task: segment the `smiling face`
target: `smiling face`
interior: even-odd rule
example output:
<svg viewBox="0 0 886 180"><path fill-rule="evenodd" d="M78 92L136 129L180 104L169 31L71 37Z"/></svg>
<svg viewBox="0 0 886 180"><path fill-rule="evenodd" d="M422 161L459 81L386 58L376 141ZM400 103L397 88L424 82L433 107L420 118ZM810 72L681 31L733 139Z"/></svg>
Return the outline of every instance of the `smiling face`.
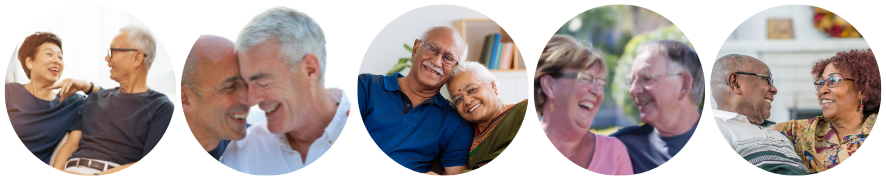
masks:
<svg viewBox="0 0 886 180"><path fill-rule="evenodd" d="M751 123L759 124L770 117L771 104L774 98L774 95L777 94L777 89L774 84L770 86L767 79L764 77L752 75L735 74L736 78L744 93L742 95L742 104L750 108L751 112L745 112L744 115L746 115ZM752 60L743 72L762 74L771 74L771 73L767 65L758 60Z"/></svg>
<svg viewBox="0 0 886 180"><path fill-rule="evenodd" d="M457 110L461 116L470 122L475 123L482 123L490 121L496 116L497 116L502 107L502 103L498 101L497 94L497 88L494 84L494 82L484 83L476 78L474 76L472 72L467 72L463 73L460 73L451 79L447 89L448 89Z"/></svg>
<svg viewBox="0 0 886 180"><path fill-rule="evenodd" d="M119 83L124 84L133 76L135 76L137 65L135 63L137 58L143 61L143 57L135 57L140 56L144 54L140 51L112 51L111 54L106 55L105 59L108 63L107 65L111 68L110 73L110 78ZM113 39L110 48L132 49L136 49L133 43L128 41L128 37L129 31L125 32L122 32Z"/></svg>
<svg viewBox="0 0 886 180"><path fill-rule="evenodd" d="M414 51L412 57L414 60L408 76L415 76L423 86L432 87L441 87L449 78L452 70L455 64L449 65L445 64L443 59L446 55L460 61L464 47L464 43L458 35L452 29L446 28L438 28L432 30L423 42L428 45L422 45L420 41L416 40L413 47ZM434 56L428 54L433 54L430 49L435 49L442 54Z"/></svg>
<svg viewBox="0 0 886 180"><path fill-rule="evenodd" d="M61 50L56 44L47 42L37 47L35 51L34 58L29 60L27 64L30 65L31 81L44 81L53 84L58 80L64 68L64 63Z"/></svg>
<svg viewBox="0 0 886 180"><path fill-rule="evenodd" d="M304 68L302 67L292 67L283 59L279 50L278 42L277 38L269 38L263 42L259 43L249 50L239 52L239 63L242 77L247 81L248 87L248 100L250 105L257 104L259 108L265 111L267 119L269 132L276 133L295 131L303 127L316 127L307 124L315 122L304 120L311 112L309 99L313 99L307 93L310 89L307 77L292 68Z"/></svg>
<svg viewBox="0 0 886 180"><path fill-rule="evenodd" d="M838 85L832 88L827 85L822 86L817 92L820 105L823 111L823 115L827 121L843 114L847 114L857 112L860 104L861 93L855 86L854 81L846 79L855 79L848 73L842 73L839 69L835 68L833 63L826 65L823 73L819 79L824 79L836 73L842 75L844 79L840 80Z"/></svg>
<svg viewBox="0 0 886 180"><path fill-rule="evenodd" d="M551 115L557 114L564 115L562 119L554 119L547 123L547 126L554 126L555 129L566 130L570 132L587 132L604 99L604 91L601 85L597 83L591 84L580 82L578 78L570 78L562 77L554 79L552 87L552 93L547 96L554 97L551 98L555 108ZM580 70L568 68L560 73L565 74L580 73L586 75L591 75L598 78L601 78L605 75L601 73L601 66L595 65L585 70Z"/></svg>
<svg viewBox="0 0 886 180"><path fill-rule="evenodd" d="M192 79L197 87L193 87L203 96L192 96L191 106L196 108L189 116L195 117L187 120L195 122L196 126L191 128L204 128L202 132L209 132L213 133L215 137L225 140L239 140L245 137L246 121L245 119L249 111L249 107L246 101L247 91L245 82L240 77L239 65L237 59L237 55L234 51L232 42L227 41L230 45L222 47L199 47L200 44L195 45L195 49L199 48L200 50L196 52L200 62Z"/></svg>
<svg viewBox="0 0 886 180"><path fill-rule="evenodd" d="M654 50L640 53L633 63L631 76L634 81L631 85L630 92L637 107L640 112L640 120L643 122L653 124L661 123L662 119L673 119L677 112L682 82L679 75L668 74L668 59L661 53Z"/></svg>

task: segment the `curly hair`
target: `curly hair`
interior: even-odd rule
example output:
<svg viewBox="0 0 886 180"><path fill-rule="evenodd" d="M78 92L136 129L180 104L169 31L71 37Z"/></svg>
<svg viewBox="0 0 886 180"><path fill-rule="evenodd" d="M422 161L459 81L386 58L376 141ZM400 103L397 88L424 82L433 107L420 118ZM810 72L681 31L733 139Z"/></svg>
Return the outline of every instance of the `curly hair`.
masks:
<svg viewBox="0 0 886 180"><path fill-rule="evenodd" d="M542 106L548 98L544 93L541 86L541 78L545 76L551 76L555 78L560 77L559 73L568 68L583 69L599 66L603 75L606 76L608 72L605 62L600 55L593 53L591 49L583 47L580 43L570 36L564 35L554 35L546 45L539 59L534 79L535 105L538 115L543 115L542 110Z"/></svg>
<svg viewBox="0 0 886 180"><path fill-rule="evenodd" d="M63 53L61 39L53 33L47 32L36 32L26 38L19 49L18 54L18 58L25 73L30 80L30 69L26 65L27 58L34 59L37 52L37 48L45 43L52 43L57 45Z"/></svg>
<svg viewBox="0 0 886 180"><path fill-rule="evenodd" d="M833 63L835 67L845 74L850 74L854 79L854 84L856 88L862 92L864 105L863 115L867 116L871 114L878 113L881 99L880 93L881 89L881 84L879 70L875 57L871 49L865 50L854 50L839 52L834 56L814 63L812 70L813 79L817 79L821 76L828 64Z"/></svg>

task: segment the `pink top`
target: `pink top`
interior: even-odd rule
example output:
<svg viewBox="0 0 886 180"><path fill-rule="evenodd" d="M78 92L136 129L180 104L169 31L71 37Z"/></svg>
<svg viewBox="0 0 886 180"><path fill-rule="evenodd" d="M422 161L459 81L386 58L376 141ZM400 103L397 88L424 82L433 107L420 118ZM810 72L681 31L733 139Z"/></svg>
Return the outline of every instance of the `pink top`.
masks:
<svg viewBox="0 0 886 180"><path fill-rule="evenodd" d="M634 175L629 155L624 144L619 140L613 137L611 137L598 135L588 132L595 137L595 150L590 163L587 169L597 173L609 175Z"/></svg>

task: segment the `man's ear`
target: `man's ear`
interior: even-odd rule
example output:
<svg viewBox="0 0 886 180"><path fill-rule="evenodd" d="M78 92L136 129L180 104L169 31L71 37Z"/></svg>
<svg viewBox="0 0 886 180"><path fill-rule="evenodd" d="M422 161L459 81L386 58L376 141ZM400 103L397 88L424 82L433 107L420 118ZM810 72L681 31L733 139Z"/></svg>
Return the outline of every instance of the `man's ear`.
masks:
<svg viewBox="0 0 886 180"><path fill-rule="evenodd" d="M310 54L305 55L302 60L300 64L299 68L303 68L306 76L305 77L309 78L311 84L312 83L319 83L320 69L318 57L314 54L312 53L308 53Z"/></svg>
<svg viewBox="0 0 886 180"><path fill-rule="evenodd" d="M680 94L679 98L681 99L684 98L688 98L691 93L693 81L691 75L688 73L683 73L681 76L682 83L681 86Z"/></svg>
<svg viewBox="0 0 886 180"><path fill-rule="evenodd" d="M135 68L143 65L144 57L144 53L137 51L132 61L132 67L134 67Z"/></svg>
<svg viewBox="0 0 886 180"><path fill-rule="evenodd" d="M412 54L411 56L413 60L416 59L415 56L416 52L419 46L420 48L421 44L421 41L418 39L417 38L414 42L414 44L412 48Z"/></svg>
<svg viewBox="0 0 886 180"><path fill-rule="evenodd" d="M191 101L192 100L188 99L194 95L192 90L183 85L181 85L181 95L182 107L184 112L187 113L193 112L195 108L191 103Z"/></svg>
<svg viewBox="0 0 886 180"><path fill-rule="evenodd" d="M554 78L549 75L544 75L540 80L542 90L548 100L553 99L554 99L553 88Z"/></svg>
<svg viewBox="0 0 886 180"><path fill-rule="evenodd" d="M730 74L727 78L727 84L732 92L733 93L737 95L741 95L742 93L740 86L738 82L736 74Z"/></svg>

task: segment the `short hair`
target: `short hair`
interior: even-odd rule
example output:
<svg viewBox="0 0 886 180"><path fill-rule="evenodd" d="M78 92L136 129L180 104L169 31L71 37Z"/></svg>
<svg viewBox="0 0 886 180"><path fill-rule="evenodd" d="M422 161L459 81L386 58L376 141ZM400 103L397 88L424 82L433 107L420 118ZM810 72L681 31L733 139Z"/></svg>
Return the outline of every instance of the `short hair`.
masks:
<svg viewBox="0 0 886 180"><path fill-rule="evenodd" d="M120 29L120 33L128 32L127 36L127 40L134 44L136 49L140 49L144 54L144 63L147 70L150 70L156 56L156 42L152 35L148 29L140 26L130 25L131 26L126 26Z"/></svg>
<svg viewBox="0 0 886 180"><path fill-rule="evenodd" d="M61 39L53 33L47 32L37 32L33 34L25 38L25 39L18 51L18 58L25 73L30 80L30 69L26 65L26 59L29 58L34 59L36 55L38 47L45 43L52 43L57 45L63 53Z"/></svg>
<svg viewBox="0 0 886 180"><path fill-rule="evenodd" d="M599 66L604 77L608 75L608 70L604 61L601 56L595 53L589 48L585 48L577 41L573 37L565 35L554 35L548 42L542 52L538 62L534 79L535 103L536 110L539 115L543 115L542 110L542 106L548 98L544 93L541 84L541 78L545 76L559 77L559 75L565 68L586 69L595 66Z"/></svg>
<svg viewBox="0 0 886 180"><path fill-rule="evenodd" d="M442 28L446 28L451 30L454 34L456 37L461 38L460 32L452 27L450 26L437 26L429 28L425 31L421 37L421 40L424 41L430 36L431 31ZM464 47L461 53L459 58L459 62L464 62L467 58L469 49L468 44L465 40L461 39Z"/></svg>
<svg viewBox="0 0 886 180"><path fill-rule="evenodd" d="M671 40L654 40L643 43L637 47L637 55L647 51L656 52L660 53L669 59L668 64L668 72L670 73L674 72L689 73L693 81L691 86L690 97L695 106L701 104L704 97L704 75L700 60L696 52L686 44L682 42Z"/></svg>
<svg viewBox="0 0 886 180"><path fill-rule="evenodd" d="M879 71L877 62L871 49L865 50L854 50L839 52L834 56L814 63L811 73L814 80L818 80L824 71L828 64L834 63L834 68L839 69L842 73L852 75L855 87L862 92L864 107L863 114L866 116L873 114L878 113L881 99L880 90L881 92L881 84Z"/></svg>
<svg viewBox="0 0 886 180"><path fill-rule="evenodd" d="M277 40L281 60L285 60L291 69L295 69L302 60L305 55L312 53L317 56L320 69L319 79L321 84L324 82L326 62L326 43L325 36L321 28L310 17L303 13L286 7L274 7L254 17L244 28L238 36L236 49L239 51L249 51L258 44L275 37Z"/></svg>
<svg viewBox="0 0 886 180"><path fill-rule="evenodd" d="M196 75L197 68L199 65L199 61L197 60L196 49L192 48L189 53L182 71L182 77L181 84L187 88L193 91L197 97L202 97L202 94L196 88L195 83L193 79Z"/></svg>
<svg viewBox="0 0 886 180"><path fill-rule="evenodd" d="M483 83L490 84L493 82L496 82L494 75L483 65L477 62L468 61L460 63L455 67L453 69L451 73L451 77L454 77L459 74L466 73L470 73L477 79ZM448 89L449 82L448 82L443 86ZM451 100L451 93L450 95L449 95ZM498 101L501 101L500 97Z"/></svg>
<svg viewBox="0 0 886 180"><path fill-rule="evenodd" d="M744 66L749 64L751 59L757 59L747 55L735 54L728 54L717 59L715 63L711 72L711 81L710 85L713 89L712 90L712 94L716 102L720 102L724 92L721 88L721 84L724 85L729 82L726 82L729 75L735 72L740 71L744 71L746 67Z"/></svg>

